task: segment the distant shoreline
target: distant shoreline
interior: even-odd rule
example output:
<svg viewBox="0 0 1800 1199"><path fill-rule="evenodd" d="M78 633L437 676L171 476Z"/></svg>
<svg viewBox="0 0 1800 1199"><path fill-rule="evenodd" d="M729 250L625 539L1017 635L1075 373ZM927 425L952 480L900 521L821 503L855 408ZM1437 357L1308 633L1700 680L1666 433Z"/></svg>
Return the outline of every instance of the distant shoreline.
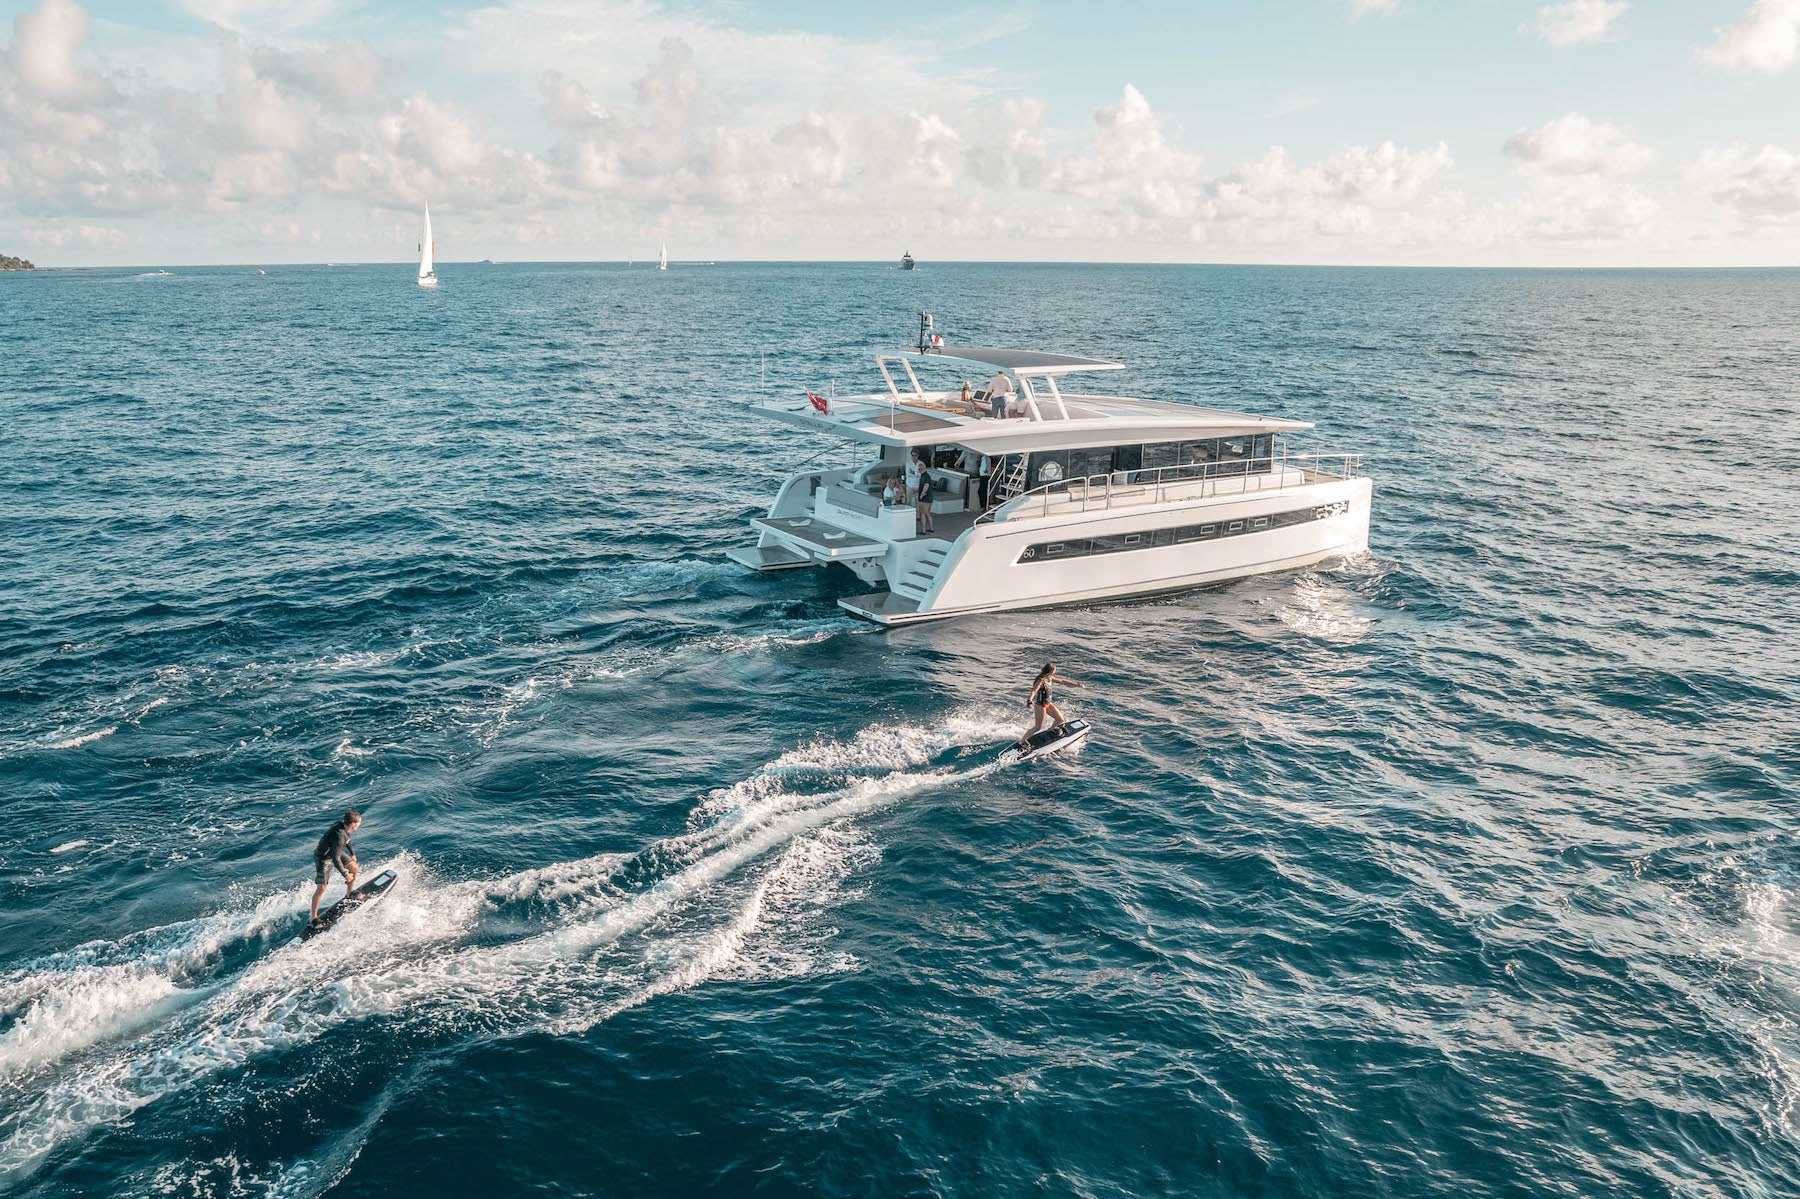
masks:
<svg viewBox="0 0 1800 1199"><path fill-rule="evenodd" d="M30 271L38 269L31 261L22 258L5 255L0 255L0 271Z"/></svg>

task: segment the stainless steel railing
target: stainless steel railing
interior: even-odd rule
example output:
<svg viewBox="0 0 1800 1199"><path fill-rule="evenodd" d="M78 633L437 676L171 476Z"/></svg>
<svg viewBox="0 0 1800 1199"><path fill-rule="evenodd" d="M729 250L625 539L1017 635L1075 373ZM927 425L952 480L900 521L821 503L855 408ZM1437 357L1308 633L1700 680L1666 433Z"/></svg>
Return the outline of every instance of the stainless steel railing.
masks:
<svg viewBox="0 0 1800 1199"><path fill-rule="evenodd" d="M1103 510L1118 506L1207 498L1220 494L1248 494L1304 486L1323 481L1358 477L1361 473L1362 454L1332 451L1289 451L1284 448L1270 457L1109 472L1073 480L1055 480L1008 498L976 517L977 524L1058 513Z"/></svg>

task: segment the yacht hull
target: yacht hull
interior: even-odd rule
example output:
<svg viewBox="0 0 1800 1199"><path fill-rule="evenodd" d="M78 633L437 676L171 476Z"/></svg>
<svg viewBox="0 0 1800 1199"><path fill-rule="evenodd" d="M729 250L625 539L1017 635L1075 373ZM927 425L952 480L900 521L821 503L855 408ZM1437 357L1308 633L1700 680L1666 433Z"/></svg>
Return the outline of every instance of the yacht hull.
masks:
<svg viewBox="0 0 1800 1199"><path fill-rule="evenodd" d="M882 625L899 625L983 613L1111 602L1191 590L1258 575L1303 569L1367 551L1372 484L1365 478L1354 478L1233 500L1160 508L1156 512L1076 514L1058 518L995 522L978 526L959 537L924 595L908 598L888 592L839 600L845 611ZM1136 537L1143 547L1046 558L1049 548L1101 543L1116 545ZM1174 530L1197 530L1211 526L1221 534L1209 539L1174 544ZM1272 523L1293 513L1307 518L1281 528ZM1155 544L1162 532L1170 530L1171 544ZM1243 527L1226 536L1222 531L1241 521ZM1265 519L1271 527L1254 528Z"/></svg>

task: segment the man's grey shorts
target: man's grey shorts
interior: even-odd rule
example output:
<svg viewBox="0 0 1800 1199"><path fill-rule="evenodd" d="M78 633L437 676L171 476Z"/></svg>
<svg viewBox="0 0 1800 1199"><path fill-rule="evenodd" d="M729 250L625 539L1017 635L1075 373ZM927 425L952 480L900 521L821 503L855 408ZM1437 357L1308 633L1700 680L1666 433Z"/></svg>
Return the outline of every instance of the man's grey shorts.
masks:
<svg viewBox="0 0 1800 1199"><path fill-rule="evenodd" d="M331 859L327 857L315 857L316 884L322 886L326 884L333 864Z"/></svg>

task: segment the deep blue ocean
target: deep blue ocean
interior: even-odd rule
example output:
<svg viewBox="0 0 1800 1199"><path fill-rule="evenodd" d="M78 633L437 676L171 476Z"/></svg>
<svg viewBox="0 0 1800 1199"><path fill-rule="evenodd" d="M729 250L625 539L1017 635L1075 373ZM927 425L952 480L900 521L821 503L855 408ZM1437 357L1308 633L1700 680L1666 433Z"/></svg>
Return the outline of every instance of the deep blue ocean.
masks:
<svg viewBox="0 0 1800 1199"><path fill-rule="evenodd" d="M25 1196L1585 1196L1774 1197L1800 1194L1800 623L1800 272L1541 272L939 265L906 274L885 265L443 265L441 290L416 289L411 265L0 274L0 1192ZM1316 443L1363 452L1375 491L1370 554L1347 563L1148 602L982 617L882 632L834 604L867 589L844 571L752 575L724 558L787 474L830 446L742 411L744 399L876 383L869 352L909 340L925 308L950 340L1087 353L1128 362L1124 391L1317 421ZM363 874L394 865L402 887L331 934L299 946L315 840L347 804L364 808ZM1025 723L1029 676L1045 660L1090 686L1066 696L1097 731L1080 753L997 769L991 755Z"/></svg>

